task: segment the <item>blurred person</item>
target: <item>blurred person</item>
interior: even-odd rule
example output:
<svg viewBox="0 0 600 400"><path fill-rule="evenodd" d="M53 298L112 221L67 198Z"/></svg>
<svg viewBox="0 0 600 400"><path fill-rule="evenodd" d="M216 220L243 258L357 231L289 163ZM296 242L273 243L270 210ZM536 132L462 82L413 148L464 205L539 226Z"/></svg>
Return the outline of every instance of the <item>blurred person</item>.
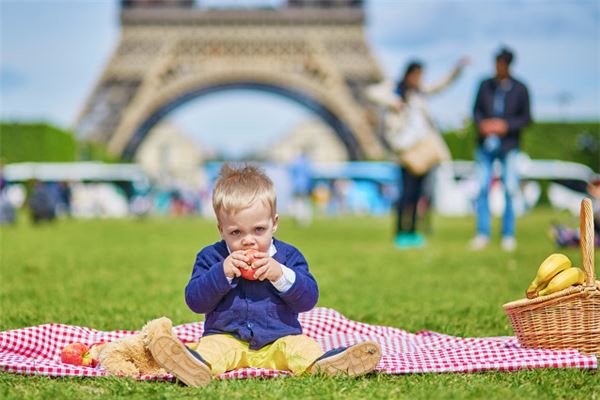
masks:
<svg viewBox="0 0 600 400"><path fill-rule="evenodd" d="M9 200L5 189L7 186L7 182L4 176L4 165L2 160L0 160L0 225L5 225L14 224L16 221L16 215L15 210L13 206Z"/></svg>
<svg viewBox="0 0 600 400"><path fill-rule="evenodd" d="M16 221L16 214L15 209L8 199L6 197L4 193L0 191L0 225L13 225Z"/></svg>
<svg viewBox="0 0 600 400"><path fill-rule="evenodd" d="M330 213L335 215L340 214L345 214L351 211L348 202L349 193L351 192L354 185L354 182L350 179L343 178L333 179L332 185L333 189L332 197L332 201L330 207Z"/></svg>
<svg viewBox="0 0 600 400"><path fill-rule="evenodd" d="M149 190L142 190L134 187L134 192L130 202L130 211L133 216L141 219L149 215L152 209L152 202L150 196Z"/></svg>
<svg viewBox="0 0 600 400"><path fill-rule="evenodd" d="M37 224L44 221L52 222L56 216L56 206L51 192L47 184L44 183L34 179L29 198L27 202L33 223Z"/></svg>
<svg viewBox="0 0 600 400"><path fill-rule="evenodd" d="M580 244L580 229L575 229L559 224L555 224L552 229L551 236L554 240L557 246L562 247L578 247ZM594 215L594 244L596 247L600 247L600 177L587 185L587 192L592 200Z"/></svg>
<svg viewBox="0 0 600 400"><path fill-rule="evenodd" d="M432 120L427 103L427 97L439 93L457 79L463 69L469 62L468 57L463 57L457 63L449 75L438 84L423 88L422 81L424 66L422 62L416 61L409 62L401 79L393 89L387 81L368 88L367 95L370 100L388 107L386 118L386 128L384 134L386 141L395 154L400 167L399 196L396 205L396 226L394 244L401 249L424 246L426 242L424 236L416 231L418 203L423 194L424 185L430 172L437 164L450 158L449 151Z"/></svg>
<svg viewBox="0 0 600 400"><path fill-rule="evenodd" d="M64 181L58 183L57 189L58 191L58 198L59 196L58 203L59 213L64 214L70 217L72 212L72 191L69 183Z"/></svg>
<svg viewBox="0 0 600 400"><path fill-rule="evenodd" d="M495 76L481 82L477 93L473 110L473 118L479 133L476 154L476 165L479 184L479 193L475 203L477 232L469 244L472 250L484 249L489 243L491 234L491 219L488 198L490 187L493 177L493 166L495 160L499 161L502 169L501 179L503 184L505 201L505 208L502 223L502 235L501 246L504 251L515 251L517 244L515 237L515 217L513 201L519 190L519 179L517 167L521 130L532 121L530 114L530 100L527 86L512 76L510 67L514 59L514 53L506 47L500 49L495 58Z"/></svg>
<svg viewBox="0 0 600 400"><path fill-rule="evenodd" d="M8 182L7 181L4 174L4 161L0 159L0 191L1 191L6 187Z"/></svg>
<svg viewBox="0 0 600 400"><path fill-rule="evenodd" d="M325 182L321 181L316 184L312 192L312 199L315 205L316 209L321 215L325 215L328 211L328 209L332 196L332 191L330 186Z"/></svg>
<svg viewBox="0 0 600 400"><path fill-rule="evenodd" d="M199 342L185 346L171 330L171 323L164 317L150 322L147 326L148 348L157 363L189 386L205 386L214 376L242 368L262 368L288 371L297 376L314 374L358 376L368 373L375 368L381 357L381 347L375 342L361 341L351 346L324 352L317 341L303 334L297 313L309 311L317 302L320 291L303 254L294 246L280 241L273 236L279 225L274 184L261 169L251 166L234 168L224 163L214 188L212 201L221 240L202 249L197 255L191 276L185 290L186 303L192 311L206 315L203 335Z"/></svg>
<svg viewBox="0 0 600 400"><path fill-rule="evenodd" d="M171 213L176 216L181 216L186 214L186 205L184 199L180 190L179 189L175 189L171 191L171 198L170 196L171 202Z"/></svg>
<svg viewBox="0 0 600 400"><path fill-rule="evenodd" d="M310 159L306 151L302 150L290 165L289 170L292 186L292 194L293 198L291 206L293 215L297 223L304 226L308 226L312 220L312 208L310 195L312 186L312 172Z"/></svg>

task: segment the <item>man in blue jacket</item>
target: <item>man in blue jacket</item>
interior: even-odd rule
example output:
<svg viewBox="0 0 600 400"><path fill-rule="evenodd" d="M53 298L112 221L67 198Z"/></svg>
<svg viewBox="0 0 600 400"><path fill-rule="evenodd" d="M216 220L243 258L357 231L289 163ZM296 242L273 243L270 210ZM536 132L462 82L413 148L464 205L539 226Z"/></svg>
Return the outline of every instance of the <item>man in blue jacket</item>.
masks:
<svg viewBox="0 0 600 400"><path fill-rule="evenodd" d="M513 51L503 47L496 55L496 76L482 81L477 94L473 112L474 122L479 133L476 160L479 185L479 194L476 202L477 234L471 242L471 248L478 251L489 244L491 232L491 220L488 199L488 195L493 175L493 166L495 159L500 162L502 169L502 180L505 198L505 207L502 225L502 248L506 251L516 250L515 229L514 198L519 190L519 179L517 165L521 132L522 128L531 122L529 93L526 86L511 75L510 66L514 59Z"/></svg>

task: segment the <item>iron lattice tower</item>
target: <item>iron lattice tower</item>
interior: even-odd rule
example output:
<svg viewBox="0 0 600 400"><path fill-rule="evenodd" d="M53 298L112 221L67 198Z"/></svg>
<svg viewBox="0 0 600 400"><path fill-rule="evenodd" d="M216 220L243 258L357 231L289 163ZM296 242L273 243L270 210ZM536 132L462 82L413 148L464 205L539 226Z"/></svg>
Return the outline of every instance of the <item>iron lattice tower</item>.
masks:
<svg viewBox="0 0 600 400"><path fill-rule="evenodd" d="M235 88L250 88L277 93L292 99L311 109L330 125L344 144L351 159L378 158L383 148L375 133L375 119L369 117L368 104L363 95L365 86L381 80L382 74L366 43L364 28L365 17L361 0L289 0L286 5L275 8L241 9L207 9L196 6L192 0L122 0L120 17L122 28L120 42L87 100L76 122L75 129L82 139L106 143L111 153L130 159L153 126L171 111L191 99L217 91Z"/></svg>

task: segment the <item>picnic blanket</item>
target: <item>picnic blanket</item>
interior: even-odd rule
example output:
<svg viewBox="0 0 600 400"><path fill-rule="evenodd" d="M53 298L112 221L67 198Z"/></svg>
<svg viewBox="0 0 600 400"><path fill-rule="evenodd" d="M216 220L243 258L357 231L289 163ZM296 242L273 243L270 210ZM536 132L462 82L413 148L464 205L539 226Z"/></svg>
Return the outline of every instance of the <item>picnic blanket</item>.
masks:
<svg viewBox="0 0 600 400"><path fill-rule="evenodd" d="M378 342L382 347L383 357L375 370L381 373L394 374L492 371L510 371L535 368L566 368L597 369L598 363L596 356L584 355L574 350L564 350L560 351L522 348L515 337L462 338L429 331L413 333L394 327L371 325L347 319L337 311L327 308L316 308L309 312L300 314L300 320L305 334L316 339L324 350L351 345L361 341L370 340ZM79 342L89 345L94 343L111 341L138 332L122 330L106 332L88 328L54 323L0 332L0 370L27 375L70 376L105 376L109 374L101 367L77 367L61 363L60 351L67 344ZM289 374L290 372L248 368L224 373L217 378L275 377ZM174 327L174 331L183 342L197 342L203 331L203 322L195 322ZM173 380L173 375L155 376L144 375L137 378L141 380Z"/></svg>

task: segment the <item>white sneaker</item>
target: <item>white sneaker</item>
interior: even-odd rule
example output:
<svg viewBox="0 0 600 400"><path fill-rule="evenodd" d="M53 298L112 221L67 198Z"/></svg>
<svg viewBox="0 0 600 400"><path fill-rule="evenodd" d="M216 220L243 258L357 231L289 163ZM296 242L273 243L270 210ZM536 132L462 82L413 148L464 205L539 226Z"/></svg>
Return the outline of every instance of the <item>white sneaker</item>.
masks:
<svg viewBox="0 0 600 400"><path fill-rule="evenodd" d="M489 238L487 236L480 234L479 234L473 238L470 242L469 244L469 248L474 251L481 250L488 246L489 242Z"/></svg>
<svg viewBox="0 0 600 400"><path fill-rule="evenodd" d="M502 249L507 252L512 252L516 250L517 244L515 238L511 236L507 236L502 238L501 245Z"/></svg>

